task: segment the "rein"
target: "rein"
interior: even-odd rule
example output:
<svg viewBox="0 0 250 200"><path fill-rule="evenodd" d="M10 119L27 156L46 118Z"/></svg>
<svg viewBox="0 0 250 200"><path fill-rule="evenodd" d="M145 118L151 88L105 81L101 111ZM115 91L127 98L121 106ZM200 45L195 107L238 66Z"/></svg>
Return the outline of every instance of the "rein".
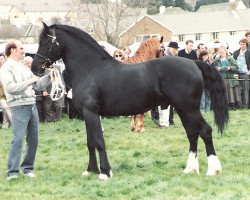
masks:
<svg viewBox="0 0 250 200"><path fill-rule="evenodd" d="M51 69L50 74L51 79L52 87L50 94L50 99L51 97L52 101L55 101L63 97L64 93L65 93L65 89L61 76L59 69L58 69L54 67L54 68Z"/></svg>

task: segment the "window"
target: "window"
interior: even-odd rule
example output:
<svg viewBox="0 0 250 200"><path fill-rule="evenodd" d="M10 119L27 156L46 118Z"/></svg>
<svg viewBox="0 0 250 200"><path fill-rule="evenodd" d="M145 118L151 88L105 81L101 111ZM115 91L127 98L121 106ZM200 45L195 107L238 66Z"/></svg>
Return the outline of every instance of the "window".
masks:
<svg viewBox="0 0 250 200"><path fill-rule="evenodd" d="M201 35L201 33L197 33L195 36L196 41L197 40L201 40L202 33Z"/></svg>
<svg viewBox="0 0 250 200"><path fill-rule="evenodd" d="M160 38L160 35L158 34L148 34L146 35L140 35L136 36L136 42L142 42L150 38L158 38L156 37Z"/></svg>
<svg viewBox="0 0 250 200"><path fill-rule="evenodd" d="M212 35L212 39L214 40L218 40L219 34L218 32L213 32Z"/></svg>
<svg viewBox="0 0 250 200"><path fill-rule="evenodd" d="M150 39L150 35L144 35L143 37L143 41L148 40L146 39Z"/></svg>
<svg viewBox="0 0 250 200"><path fill-rule="evenodd" d="M91 28L89 28L88 31L89 34L94 34L94 30Z"/></svg>
<svg viewBox="0 0 250 200"><path fill-rule="evenodd" d="M236 31L230 31L230 35L235 35L236 33Z"/></svg>
<svg viewBox="0 0 250 200"><path fill-rule="evenodd" d="M183 42L184 40L184 35L179 35L179 42Z"/></svg>

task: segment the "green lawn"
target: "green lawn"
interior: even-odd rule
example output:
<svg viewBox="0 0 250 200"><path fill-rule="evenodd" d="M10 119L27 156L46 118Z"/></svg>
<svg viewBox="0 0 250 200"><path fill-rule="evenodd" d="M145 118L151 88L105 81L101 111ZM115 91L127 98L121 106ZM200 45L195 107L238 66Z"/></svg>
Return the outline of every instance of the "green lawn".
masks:
<svg viewBox="0 0 250 200"><path fill-rule="evenodd" d="M205 148L203 141L199 139L198 155L200 166L200 175L192 174L187 175L182 173L187 161L189 147L185 132L177 115L175 115L175 125L165 129L158 129L148 117L145 118L145 124L146 132L142 134L133 133L129 131L130 118L124 118L104 119L102 123L105 129L104 133L108 155L114 176L107 181L98 181L98 175L92 175L84 178L81 173L86 170L88 159L85 128L83 123L77 120L70 120L65 116L61 122L40 125L40 137L35 169L36 179L30 179L21 175L17 180L6 181L6 164L11 136L11 129L0 130L1 143L0 154L0 200L28 200L33 199L37 200L92 199L104 199L125 200L129 199L164 200L187 200L191 199L204 200L236 200L240 199L245 200L250 199L250 132L249 128L250 116L250 110L230 111L230 123L223 137L218 134L216 128L213 124L213 114L209 113L204 115L207 120L213 127L213 135L215 148L223 168L222 174L212 177L206 177L207 163Z"/></svg>

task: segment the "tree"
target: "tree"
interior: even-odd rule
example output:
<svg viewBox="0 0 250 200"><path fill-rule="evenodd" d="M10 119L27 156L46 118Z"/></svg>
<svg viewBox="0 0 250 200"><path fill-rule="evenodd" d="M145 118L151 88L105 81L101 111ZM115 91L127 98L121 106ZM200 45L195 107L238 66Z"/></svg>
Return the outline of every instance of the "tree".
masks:
<svg viewBox="0 0 250 200"><path fill-rule="evenodd" d="M201 7L199 6L206 5L207 5L219 3L229 2L229 0L201 0L197 1L197 2L194 10L196 11Z"/></svg>
<svg viewBox="0 0 250 200"><path fill-rule="evenodd" d="M76 21L75 24L86 31L86 29L93 30L96 36L95 39L99 39L104 40L118 47L119 41L119 36L124 29L129 26L128 23L128 19L134 21L134 23L137 21L143 7L145 7L145 1L141 0L133 1L134 3L131 4L131 6L127 6L126 3L132 2L131 0L124 0L112 2L108 0L91 1L89 0L71 0L70 4L71 8L76 14L74 20ZM84 27L82 26L81 21L84 21Z"/></svg>
<svg viewBox="0 0 250 200"><path fill-rule="evenodd" d="M174 0L162 0L162 4L166 7L174 6L175 4Z"/></svg>
<svg viewBox="0 0 250 200"><path fill-rule="evenodd" d="M184 10L192 11L192 7L188 4L184 1L186 0L175 0L175 6L178 7L182 8Z"/></svg>
<svg viewBox="0 0 250 200"><path fill-rule="evenodd" d="M147 14L152 15L159 13L159 7L163 4L162 1L163 0L150 0L148 1L147 10Z"/></svg>
<svg viewBox="0 0 250 200"><path fill-rule="evenodd" d="M250 5L250 0L243 0L244 4L245 2L246 7L248 7L249 9Z"/></svg>
<svg viewBox="0 0 250 200"><path fill-rule="evenodd" d="M61 17L60 17L54 16L56 17L52 17L51 20L52 24L60 24L62 20Z"/></svg>

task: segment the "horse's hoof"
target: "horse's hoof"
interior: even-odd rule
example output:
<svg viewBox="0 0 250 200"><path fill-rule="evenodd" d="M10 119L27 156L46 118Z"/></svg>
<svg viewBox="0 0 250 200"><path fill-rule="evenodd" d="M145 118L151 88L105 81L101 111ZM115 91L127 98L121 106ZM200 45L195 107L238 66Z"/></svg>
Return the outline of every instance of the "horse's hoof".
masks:
<svg viewBox="0 0 250 200"><path fill-rule="evenodd" d="M109 179L109 177L105 174L100 174L99 177L99 179L104 181Z"/></svg>
<svg viewBox="0 0 250 200"><path fill-rule="evenodd" d="M199 173L199 164L197 154L194 152L189 152L188 159L186 167L183 171L183 173L187 174L192 173L200 174Z"/></svg>
<svg viewBox="0 0 250 200"><path fill-rule="evenodd" d="M208 169L208 170L206 174L208 176L214 176L221 173L222 171L221 165L220 167L219 167L216 169L210 169L212 168Z"/></svg>
<svg viewBox="0 0 250 200"><path fill-rule="evenodd" d="M185 168L183 171L183 173L187 174L192 173L200 174L199 173L199 169L193 169Z"/></svg>
<svg viewBox="0 0 250 200"><path fill-rule="evenodd" d="M144 133L145 131L144 127L143 129L137 130L138 133Z"/></svg>
<svg viewBox="0 0 250 200"><path fill-rule="evenodd" d="M213 176L222 172L222 169L221 164L217 156L213 155L211 155L207 158L208 160L208 170L206 175L209 176Z"/></svg>
<svg viewBox="0 0 250 200"><path fill-rule="evenodd" d="M84 171L82 174L82 176L89 176L90 173L88 171Z"/></svg>
<svg viewBox="0 0 250 200"><path fill-rule="evenodd" d="M105 180L103 181L107 180L113 176L113 174L111 170L110 169L110 174L109 175L111 176L109 176L105 174L100 174L99 177L100 180Z"/></svg>
<svg viewBox="0 0 250 200"><path fill-rule="evenodd" d="M206 176L214 176L222 172L220 171L222 170L215 170L217 171L212 170L208 170L206 174Z"/></svg>

